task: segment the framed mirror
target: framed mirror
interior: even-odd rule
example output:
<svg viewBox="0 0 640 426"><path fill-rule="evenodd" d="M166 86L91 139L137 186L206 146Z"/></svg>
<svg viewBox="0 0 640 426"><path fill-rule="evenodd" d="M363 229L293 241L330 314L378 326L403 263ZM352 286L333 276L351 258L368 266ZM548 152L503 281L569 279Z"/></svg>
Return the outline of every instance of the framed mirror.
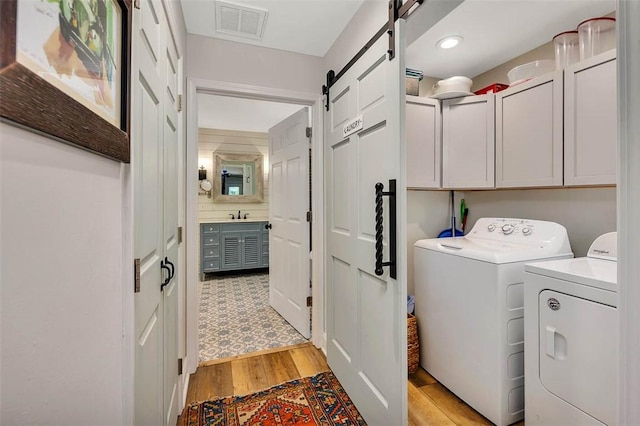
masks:
<svg viewBox="0 0 640 426"><path fill-rule="evenodd" d="M227 203L240 203L263 202L263 186L264 182L263 169L263 157L260 153L244 154L217 152L213 154L214 156L214 167L213 174L214 178L213 187L213 201Z"/></svg>

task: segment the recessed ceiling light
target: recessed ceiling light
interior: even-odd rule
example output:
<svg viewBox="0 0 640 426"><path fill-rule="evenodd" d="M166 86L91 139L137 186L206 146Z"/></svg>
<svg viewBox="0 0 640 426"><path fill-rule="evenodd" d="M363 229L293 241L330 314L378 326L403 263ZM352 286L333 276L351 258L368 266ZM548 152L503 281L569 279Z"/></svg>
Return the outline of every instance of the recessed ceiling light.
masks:
<svg viewBox="0 0 640 426"><path fill-rule="evenodd" d="M436 46L443 49L448 49L452 48L456 46L463 41L463 37L461 36L455 35L453 36L449 36L444 38L440 40L436 43Z"/></svg>

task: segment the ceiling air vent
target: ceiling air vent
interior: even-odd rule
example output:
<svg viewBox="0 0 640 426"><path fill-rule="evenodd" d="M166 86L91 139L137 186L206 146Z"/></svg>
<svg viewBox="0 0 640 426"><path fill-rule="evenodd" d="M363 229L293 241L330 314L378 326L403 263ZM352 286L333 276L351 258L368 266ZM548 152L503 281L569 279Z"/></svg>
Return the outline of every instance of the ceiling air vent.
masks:
<svg viewBox="0 0 640 426"><path fill-rule="evenodd" d="M261 40L264 32L264 28L268 14L268 10L220 1L215 2L216 7L215 11L216 15L216 31L219 33Z"/></svg>

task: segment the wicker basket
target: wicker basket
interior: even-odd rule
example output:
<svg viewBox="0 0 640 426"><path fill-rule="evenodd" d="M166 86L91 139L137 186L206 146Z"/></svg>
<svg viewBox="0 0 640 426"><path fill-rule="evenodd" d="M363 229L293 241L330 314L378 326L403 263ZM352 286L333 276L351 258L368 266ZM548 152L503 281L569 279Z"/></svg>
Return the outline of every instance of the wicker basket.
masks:
<svg viewBox="0 0 640 426"><path fill-rule="evenodd" d="M416 372L418 368L419 362L419 345L417 329L417 325L416 316L407 313L407 338L408 346L407 350L408 356L408 373L411 374Z"/></svg>

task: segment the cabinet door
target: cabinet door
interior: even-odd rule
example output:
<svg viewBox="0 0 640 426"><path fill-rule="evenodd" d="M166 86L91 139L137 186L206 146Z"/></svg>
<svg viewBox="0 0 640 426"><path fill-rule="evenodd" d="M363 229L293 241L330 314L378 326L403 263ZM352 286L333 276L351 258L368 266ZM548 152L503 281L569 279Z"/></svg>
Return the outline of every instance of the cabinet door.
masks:
<svg viewBox="0 0 640 426"><path fill-rule="evenodd" d="M262 251L261 231L249 231L242 234L242 267L244 268L261 267Z"/></svg>
<svg viewBox="0 0 640 426"><path fill-rule="evenodd" d="M562 186L563 180L563 71L556 71L505 90L496 94L496 187Z"/></svg>
<svg viewBox="0 0 640 426"><path fill-rule="evenodd" d="M265 227L269 222L261 222L260 227L262 230L262 266L267 268L270 266L269 263L269 230Z"/></svg>
<svg viewBox="0 0 640 426"><path fill-rule="evenodd" d="M564 100L565 115L564 120L564 185L616 184L617 102L616 69L616 52L613 50L574 65L565 69Z"/></svg>
<svg viewBox="0 0 640 426"><path fill-rule="evenodd" d="M442 104L442 114L443 128L442 132L443 146L443 188L493 188L495 183L495 130L494 126L495 118L495 94L477 96L445 100Z"/></svg>
<svg viewBox="0 0 640 426"><path fill-rule="evenodd" d="M407 188L441 188L441 117L439 101L434 99L412 96L406 96L406 129L407 151Z"/></svg>
<svg viewBox="0 0 640 426"><path fill-rule="evenodd" d="M223 232L221 238L221 244L222 248L221 255L221 265L220 269L224 270L235 269L240 269L242 264L241 245L242 233L238 232Z"/></svg>

